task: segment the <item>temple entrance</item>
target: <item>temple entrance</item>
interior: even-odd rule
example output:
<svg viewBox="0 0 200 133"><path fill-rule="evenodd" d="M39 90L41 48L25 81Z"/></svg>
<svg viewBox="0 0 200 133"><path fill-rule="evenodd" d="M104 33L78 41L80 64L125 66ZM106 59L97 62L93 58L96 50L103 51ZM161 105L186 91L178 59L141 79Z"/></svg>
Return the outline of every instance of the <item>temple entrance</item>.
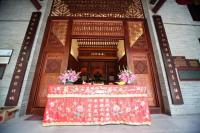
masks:
<svg viewBox="0 0 200 133"><path fill-rule="evenodd" d="M72 69L81 72L80 76L81 76L79 83L81 83L84 81L88 83L93 83L93 84L97 83L102 84L112 84L116 81L118 80L117 74L119 73L120 67L123 68L127 67L127 64L124 46L124 40L122 40L115 38L91 38L87 38L81 39L81 35L78 39L72 39L70 54L68 62L68 69Z"/></svg>
<svg viewBox="0 0 200 133"><path fill-rule="evenodd" d="M151 43L147 27L145 21L125 20L106 20L72 19L68 20L51 18L48 22L38 62L33 84L32 86L27 113L32 114L43 114L47 98L47 89L49 84L59 84L58 75L66 69L72 69L77 71L81 71L81 80L88 82L100 81L104 84L108 84L117 81L117 75L120 69L128 68L136 74L137 79L135 84L148 86L147 88L150 110L153 113L162 113L162 103L159 82ZM96 77L97 74L101 76Z"/></svg>

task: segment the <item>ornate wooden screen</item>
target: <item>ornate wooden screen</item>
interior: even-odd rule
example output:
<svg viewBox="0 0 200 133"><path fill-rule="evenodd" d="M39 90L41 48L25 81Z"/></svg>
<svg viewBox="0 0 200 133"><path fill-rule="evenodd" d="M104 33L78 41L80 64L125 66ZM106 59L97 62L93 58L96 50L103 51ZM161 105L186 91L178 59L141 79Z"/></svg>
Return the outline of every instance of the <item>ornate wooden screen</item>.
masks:
<svg viewBox="0 0 200 133"><path fill-rule="evenodd" d="M58 78L59 74L65 70L66 66L66 61L68 57L66 54L68 45L65 44L69 44L66 42L68 34L67 35L68 27L68 20L52 20L54 21L50 21L49 25L47 25L47 32L46 30L47 37L48 38L44 39L43 46L42 50L41 50L36 72L32 88L31 93L32 94L29 100L29 106L28 111L29 113L42 114L45 106L46 105L47 95L47 89L49 84L55 84L59 83Z"/></svg>
<svg viewBox="0 0 200 133"><path fill-rule="evenodd" d="M147 86L147 91L148 95L149 105L155 109L157 109L156 112L161 112L160 108L161 104L161 100L158 97L160 88L158 84L159 82L157 78L157 72L155 67L155 63L152 49L150 41L148 39L148 33L145 28L145 24L144 21L128 21L126 24L126 32L125 39L126 37L125 43L126 41L127 57L128 61L127 62L130 69L135 73L137 78L136 80L136 84L144 85Z"/></svg>
<svg viewBox="0 0 200 133"><path fill-rule="evenodd" d="M72 35L75 36L96 36L97 38L102 37L116 37L114 38L120 37L124 37L124 33L123 22L121 21L110 21L92 20L75 20L74 22L73 20Z"/></svg>
<svg viewBox="0 0 200 133"><path fill-rule="evenodd" d="M58 16L77 17L90 17L95 18L93 17L110 18L144 18L143 10L141 1L139 0L54 0L50 16Z"/></svg>
<svg viewBox="0 0 200 133"><path fill-rule="evenodd" d="M149 103L151 107L155 107L157 112L161 112L161 102L159 98L158 99L159 91L158 78L156 78L156 72L154 59L153 52L146 33L144 26L144 21L125 21L119 20L115 21L105 20L76 20L71 21L63 20L50 20L50 25L46 33L47 37L44 41L44 47L41 53L40 59L38 63L37 73L35 77L34 84L32 90L32 99L28 101L32 104L30 104L29 113L42 113L40 109L44 109L46 101L45 95L47 94L47 85L51 83L58 83L57 76L58 78L59 73L63 71L66 66L68 59L69 52L66 52L70 49L69 45L72 39L76 39L80 49L79 63L81 70L83 69L90 72L92 77L96 69L101 69L103 77L106 81L109 77L106 73L117 75L117 60L115 53L111 53L117 50L116 45L120 39L125 39L126 52L128 59L128 67L136 74L137 78L137 84L147 85L148 89ZM124 57L118 62L120 65L127 60ZM80 57L85 55L84 59L80 58ZM69 64L73 67L72 63ZM85 50L88 52L83 52ZM85 58L86 56L89 58Z"/></svg>

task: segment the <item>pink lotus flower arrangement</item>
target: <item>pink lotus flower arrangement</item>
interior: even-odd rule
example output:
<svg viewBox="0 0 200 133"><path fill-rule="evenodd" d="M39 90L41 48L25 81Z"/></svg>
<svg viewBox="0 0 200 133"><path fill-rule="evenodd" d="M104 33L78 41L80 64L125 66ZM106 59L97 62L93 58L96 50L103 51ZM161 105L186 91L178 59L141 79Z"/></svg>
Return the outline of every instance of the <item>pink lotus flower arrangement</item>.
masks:
<svg viewBox="0 0 200 133"><path fill-rule="evenodd" d="M62 74L59 76L60 81L65 84L67 82L74 82L78 80L80 72L76 73L75 71L70 69L71 70L66 70L64 73L60 73Z"/></svg>
<svg viewBox="0 0 200 133"><path fill-rule="evenodd" d="M120 74L119 72L118 76L121 82L122 81L123 81L129 84L133 82L136 78L136 76L129 70L124 68L124 70L120 70Z"/></svg>

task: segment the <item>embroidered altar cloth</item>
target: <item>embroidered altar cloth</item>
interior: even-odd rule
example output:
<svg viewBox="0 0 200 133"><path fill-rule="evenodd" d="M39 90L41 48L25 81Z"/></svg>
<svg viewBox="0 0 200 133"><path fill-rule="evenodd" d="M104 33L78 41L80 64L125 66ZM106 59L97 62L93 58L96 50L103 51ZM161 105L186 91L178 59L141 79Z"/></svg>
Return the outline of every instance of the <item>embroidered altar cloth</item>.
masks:
<svg viewBox="0 0 200 133"><path fill-rule="evenodd" d="M116 85L59 85L50 85L48 89L48 98L46 106L44 115L43 126L58 125L95 125L116 124L120 124L141 125L150 125L151 121L147 97L146 88L142 86L130 85L124 85L122 86Z"/></svg>

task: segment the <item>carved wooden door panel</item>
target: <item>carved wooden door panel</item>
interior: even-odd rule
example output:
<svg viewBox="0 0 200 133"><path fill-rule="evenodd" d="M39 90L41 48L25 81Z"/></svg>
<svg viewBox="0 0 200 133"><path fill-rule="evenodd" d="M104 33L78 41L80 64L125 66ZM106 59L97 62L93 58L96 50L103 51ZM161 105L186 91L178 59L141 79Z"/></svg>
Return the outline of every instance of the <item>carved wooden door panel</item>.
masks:
<svg viewBox="0 0 200 133"><path fill-rule="evenodd" d="M51 84L55 84L59 83L58 77L62 71L63 72L65 70L67 65L69 52L69 46L70 42L66 40L70 40L68 34L67 35L68 27L68 20L49 20L48 24L47 25L45 35L40 53L36 70L33 83L32 85L31 94L29 99L29 103L27 112L33 114L43 114L47 99L47 95L48 87Z"/></svg>
<svg viewBox="0 0 200 133"><path fill-rule="evenodd" d="M147 87L147 91L149 104L151 106L156 106L157 104L156 105L155 89L153 84L151 68L150 64L149 55L147 52L135 52L133 51L129 54L131 54L130 68L135 74L137 78L136 80L136 84L141 85L143 85Z"/></svg>
<svg viewBox="0 0 200 133"><path fill-rule="evenodd" d="M129 22L125 23L126 27L125 44L126 42L127 62L128 66L136 75L136 84L143 85L147 87L147 91L149 104L150 107L153 107L154 112L158 113L162 111L161 107L162 105L160 90L159 81L155 64L155 60L153 54L153 50L151 45L150 39L148 39L149 35L147 31L147 26L145 29L145 25L144 21L127 21Z"/></svg>
<svg viewBox="0 0 200 133"><path fill-rule="evenodd" d="M47 100L47 95L48 85L51 84L55 84L59 83L58 77L63 69L64 69L63 66L64 66L63 61L64 58L62 53L47 53L45 56L43 68L42 69L40 82L42 82L39 85L37 94L36 95L35 106L38 107L45 107Z"/></svg>

